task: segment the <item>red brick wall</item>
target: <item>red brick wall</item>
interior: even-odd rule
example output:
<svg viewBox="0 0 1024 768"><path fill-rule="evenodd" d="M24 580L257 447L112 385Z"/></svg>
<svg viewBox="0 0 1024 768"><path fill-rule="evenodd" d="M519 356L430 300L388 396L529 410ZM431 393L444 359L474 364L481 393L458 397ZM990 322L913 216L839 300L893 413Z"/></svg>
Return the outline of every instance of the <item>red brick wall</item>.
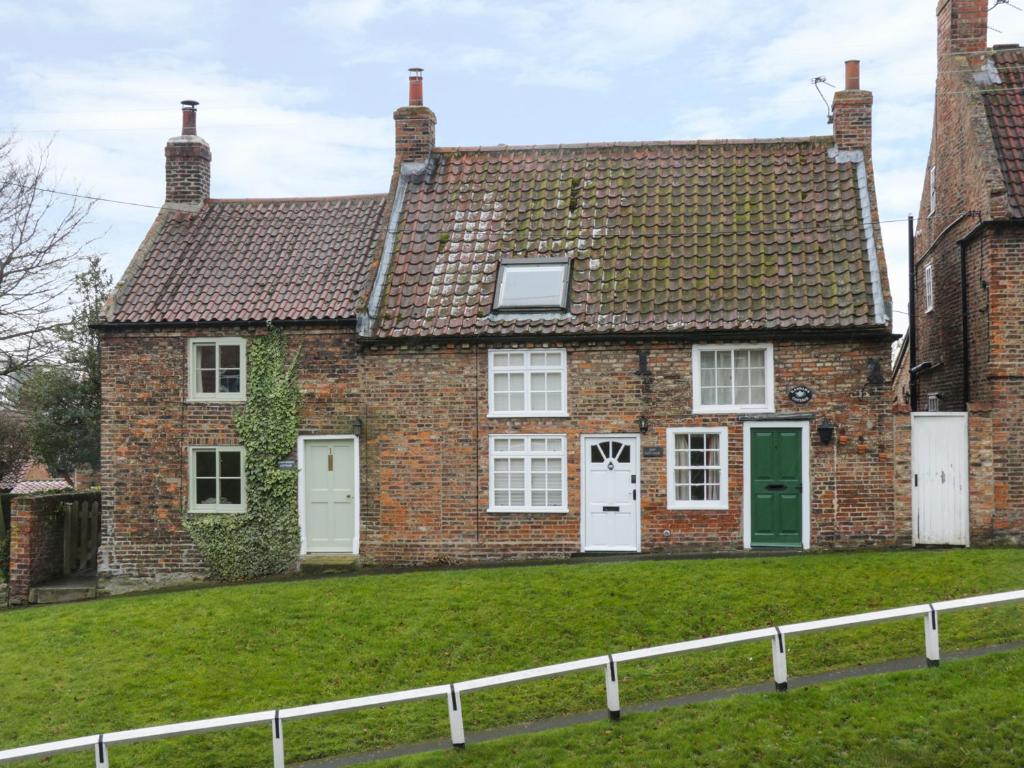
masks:
<svg viewBox="0 0 1024 768"><path fill-rule="evenodd" d="M115 331L103 332L101 357L103 396L101 443L103 499L103 529L98 568L104 578L169 578L204 573L203 562L183 526L188 502L188 448L195 445L239 444L232 417L243 405L187 401L188 339L198 337L233 336L251 337L263 331L232 328ZM353 332L347 328L308 328L287 330L289 349L302 352L299 366L302 401L301 423L304 434L347 434L353 431L353 421L359 414L359 381Z"/></svg>
<svg viewBox="0 0 1024 768"><path fill-rule="evenodd" d="M637 415L647 415L651 429L641 438L642 447L661 446L664 451L667 427L704 425L729 427L730 499L728 511L679 511L667 509L665 457L641 459L642 546L645 551L738 549L742 546L743 426L738 416L692 415L691 350L689 344L576 343L568 346L570 418L491 419L487 417L487 347L481 346L378 348L368 351L368 367L389 371L367 389L367 428L362 551L368 559L402 563L490 558L564 556L580 549L580 441L583 434L637 432ZM818 548L907 543L910 519L894 515L893 498L892 426L888 394L888 342L883 340L838 343L788 342L775 344L776 415L809 411L817 415L811 429L812 545ZM567 435L569 513L488 513L488 438L491 433L551 433ZM822 447L816 433L817 421L825 415L840 427L845 444ZM648 349L653 384L645 394L637 373L639 349ZM786 398L788 388L805 383L816 392L811 404L796 406ZM869 357L881 364L887 385L878 388L867 385Z"/></svg>
<svg viewBox="0 0 1024 768"><path fill-rule="evenodd" d="M298 370L303 399L300 431L304 434L352 434L356 416L366 424L361 445L361 553L369 560L400 563L529 557L564 556L579 551L580 436L595 433L635 433L641 412L651 421L642 445L664 447L666 427L704 424L729 426L730 508L726 511L668 511L666 504L665 457L641 459L643 543L644 550L724 550L742 546L742 423L736 416L692 416L691 346L680 343L576 343L569 346L569 419L488 419L487 414L487 346L470 344L367 348L361 355L348 328L286 328L289 347L302 350ZM104 577L166 578L203 572L203 564L182 525L187 505L187 450L190 445L237 443L231 417L240 406L186 402L187 341L190 336L249 335L227 329L105 331L103 338L103 458L104 526L99 568ZM892 434L888 397L888 340L873 341L781 342L775 345L776 405L779 414L810 411L839 425L844 444L822 447L812 423L812 540L815 548L905 543L909 522L893 514ZM488 436L492 433L554 433L567 435L569 514L488 513ZM810 386L816 394L809 405L794 406L785 395L796 383ZM637 373L639 349L650 350L651 387L645 390ZM880 363L887 385L868 385L868 358Z"/></svg>

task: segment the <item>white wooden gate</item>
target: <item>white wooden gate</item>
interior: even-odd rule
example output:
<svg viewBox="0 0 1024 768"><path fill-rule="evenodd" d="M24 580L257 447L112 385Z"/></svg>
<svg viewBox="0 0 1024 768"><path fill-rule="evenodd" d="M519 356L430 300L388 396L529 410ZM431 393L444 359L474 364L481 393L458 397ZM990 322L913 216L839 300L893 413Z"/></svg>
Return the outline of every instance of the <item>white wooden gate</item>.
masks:
<svg viewBox="0 0 1024 768"><path fill-rule="evenodd" d="M913 539L915 544L969 545L968 432L968 414L959 412L912 413L912 483Z"/></svg>

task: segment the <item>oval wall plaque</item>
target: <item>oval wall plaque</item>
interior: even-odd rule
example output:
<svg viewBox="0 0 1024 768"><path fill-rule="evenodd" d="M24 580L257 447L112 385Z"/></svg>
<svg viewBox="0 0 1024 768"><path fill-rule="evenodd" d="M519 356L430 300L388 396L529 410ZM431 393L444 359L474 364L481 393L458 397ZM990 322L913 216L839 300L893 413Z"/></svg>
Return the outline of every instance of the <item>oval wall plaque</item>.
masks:
<svg viewBox="0 0 1024 768"><path fill-rule="evenodd" d="M792 387L788 392L788 395L791 401L798 404L803 404L809 402L812 398L813 394L811 389L802 385Z"/></svg>

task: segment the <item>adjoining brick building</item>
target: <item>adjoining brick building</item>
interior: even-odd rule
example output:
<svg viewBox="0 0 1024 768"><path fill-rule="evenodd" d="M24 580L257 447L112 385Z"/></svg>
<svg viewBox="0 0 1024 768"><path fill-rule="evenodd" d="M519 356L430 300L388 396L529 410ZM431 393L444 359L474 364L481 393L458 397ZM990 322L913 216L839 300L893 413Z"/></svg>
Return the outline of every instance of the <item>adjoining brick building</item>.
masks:
<svg viewBox="0 0 1024 768"><path fill-rule="evenodd" d="M167 202L117 290L102 328L104 530L99 569L106 579L162 579L204 572L204 564L183 525L187 515L244 513L244 458L231 418L246 402L246 344L272 321L300 355L301 425L294 457L299 468L301 553L350 552L371 562L412 563L568 556L583 551L716 551L763 547L852 547L909 543L909 517L894 505L893 431L889 386L890 302L871 166L871 93L860 90L858 64L849 62L846 89L835 95L833 135L777 140L620 143L535 147L445 148L435 146L435 114L423 104L421 74L412 72L409 105L396 111L396 169L387 195L293 200L221 200L209 198L210 148L195 135L195 104L186 103L183 135L168 142Z"/></svg>
<svg viewBox="0 0 1024 768"><path fill-rule="evenodd" d="M988 500L983 505L972 502L970 515L971 541L1021 540L1024 535L1024 283L1024 65L1024 52L1017 45L987 48L988 4L985 0L941 0L938 4L938 63L933 134L916 233L912 283L912 331L906 358L911 406L918 411L969 411L973 429L970 443L972 496ZM991 471L973 471L983 455Z"/></svg>

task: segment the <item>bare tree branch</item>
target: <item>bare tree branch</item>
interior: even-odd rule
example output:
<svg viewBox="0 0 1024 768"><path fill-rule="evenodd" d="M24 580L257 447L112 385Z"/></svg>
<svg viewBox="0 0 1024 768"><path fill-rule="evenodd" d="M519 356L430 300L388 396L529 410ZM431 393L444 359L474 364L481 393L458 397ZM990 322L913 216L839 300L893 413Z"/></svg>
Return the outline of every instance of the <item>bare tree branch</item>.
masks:
<svg viewBox="0 0 1024 768"><path fill-rule="evenodd" d="M94 202L75 198L62 198L48 190L49 146L33 154L23 155L11 137L0 138L0 378L8 378L34 365L53 360L60 345L58 332L67 322L62 298L66 296L90 243L82 240L82 230Z"/></svg>

